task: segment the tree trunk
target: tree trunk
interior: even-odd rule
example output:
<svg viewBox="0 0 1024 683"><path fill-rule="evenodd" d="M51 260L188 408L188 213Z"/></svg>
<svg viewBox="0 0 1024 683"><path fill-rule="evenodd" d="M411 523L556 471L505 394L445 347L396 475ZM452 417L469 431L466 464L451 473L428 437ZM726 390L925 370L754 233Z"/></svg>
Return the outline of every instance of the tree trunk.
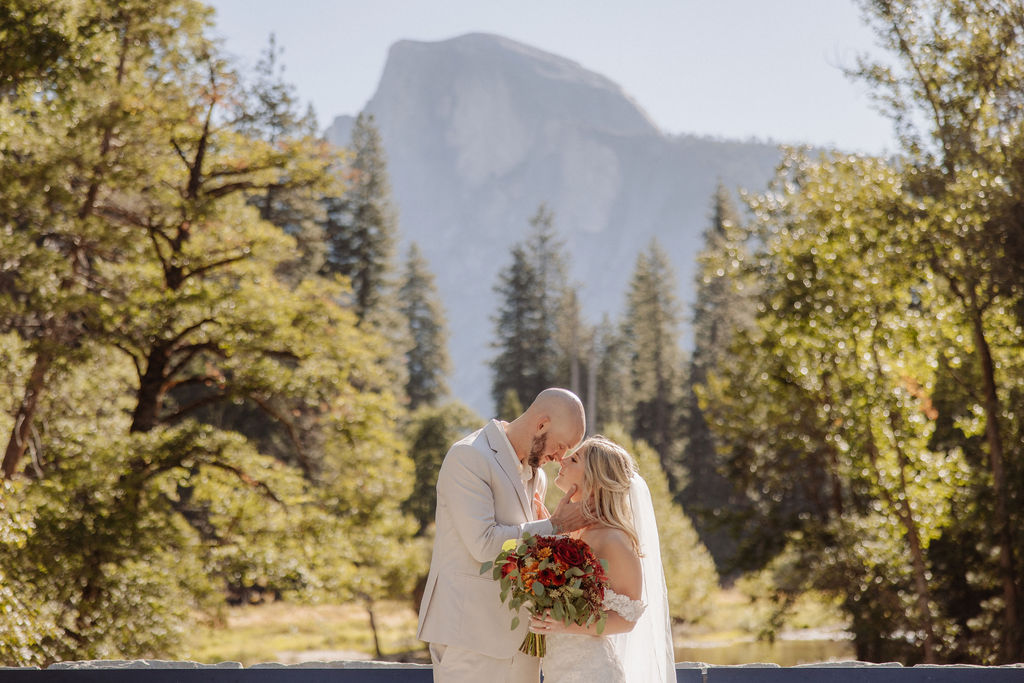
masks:
<svg viewBox="0 0 1024 683"><path fill-rule="evenodd" d="M30 377L25 389L24 396L16 414L14 424L10 438L6 448L2 464L3 477L8 479L13 476L27 448L29 436L35 416L39 398L44 389L45 379L52 360L52 354L41 350L36 356Z"/></svg>
<svg viewBox="0 0 1024 683"><path fill-rule="evenodd" d="M930 601L930 591L927 579L927 568L916 523L910 505L906 488L905 463L901 453L900 472L901 498L898 506L902 523L907 533L907 538L910 548L917 603L924 632L924 663L933 664L937 662L935 647L936 643Z"/></svg>
<svg viewBox="0 0 1024 683"><path fill-rule="evenodd" d="M376 622L372 599L366 597L365 601L366 607L369 617L370 625L373 637L376 656L378 660L382 660L384 656L382 652Z"/></svg>
<svg viewBox="0 0 1024 683"><path fill-rule="evenodd" d="M934 625L931 611L930 590L928 585L927 568L916 522L910 503L910 498L907 488L906 470L909 464L906 455L900 445L899 436L901 432L899 415L890 409L886 409L889 426L893 435L893 443L897 456L899 471L899 495L894 497L885 485L880 483L880 487L889 505L894 508L899 519L905 530L911 557L912 573L915 587L916 601L924 633L923 652L925 664L936 663ZM876 459L878 451L869 425L869 448L872 465L879 471ZM872 343L872 355L877 375L882 378L884 372L876 345ZM876 310L876 321L880 317Z"/></svg>
<svg viewBox="0 0 1024 683"><path fill-rule="evenodd" d="M587 426L587 436L593 435L596 430L598 416L597 411L597 372L599 360L597 350L592 346L588 359L587 368L586 420Z"/></svg>
<svg viewBox="0 0 1024 683"><path fill-rule="evenodd" d="M993 482L994 504L994 528L996 544L999 549L999 567L1002 578L1004 609L1003 641L1001 645L1000 663L1012 663L1021 659L1018 612L1018 594L1013 543L1006 499L1007 495L1004 468L1004 453L999 424L1000 405L998 398L993 359L985 336L981 312L972 297L971 306L971 323L984 388L984 408L986 419L985 433L989 451L989 461Z"/></svg>
<svg viewBox="0 0 1024 683"><path fill-rule="evenodd" d="M130 429L131 433L151 431L159 422L159 416L166 384L166 374L169 358L165 344L158 343L154 346L147 359L147 370L140 378L140 383L137 395L137 403L133 413L132 423Z"/></svg>

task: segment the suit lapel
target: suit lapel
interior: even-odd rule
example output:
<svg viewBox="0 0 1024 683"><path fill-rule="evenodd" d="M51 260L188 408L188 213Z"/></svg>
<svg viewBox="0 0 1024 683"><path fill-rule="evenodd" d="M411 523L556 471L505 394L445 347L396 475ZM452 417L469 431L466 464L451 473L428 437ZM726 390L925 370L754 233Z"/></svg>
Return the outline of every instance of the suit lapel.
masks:
<svg viewBox="0 0 1024 683"><path fill-rule="evenodd" d="M492 419L485 428L485 434L490 448L494 451L496 460L502 470L506 475L518 496L527 520L534 521L533 509L524 483L521 481L516 463L517 457L511 448L500 424Z"/></svg>

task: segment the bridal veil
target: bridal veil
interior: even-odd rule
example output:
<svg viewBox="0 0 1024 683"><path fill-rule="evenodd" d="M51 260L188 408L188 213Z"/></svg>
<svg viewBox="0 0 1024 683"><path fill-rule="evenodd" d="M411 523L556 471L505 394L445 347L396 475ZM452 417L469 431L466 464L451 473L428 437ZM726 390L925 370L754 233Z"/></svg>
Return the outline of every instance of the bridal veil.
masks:
<svg viewBox="0 0 1024 683"><path fill-rule="evenodd" d="M671 625L668 607L667 587L662 563L657 522L649 489L645 481L637 472L631 478L629 499L640 546L643 582L641 600L647 606L641 617L630 632L610 636L626 674L626 680L632 683L672 683L676 680Z"/></svg>

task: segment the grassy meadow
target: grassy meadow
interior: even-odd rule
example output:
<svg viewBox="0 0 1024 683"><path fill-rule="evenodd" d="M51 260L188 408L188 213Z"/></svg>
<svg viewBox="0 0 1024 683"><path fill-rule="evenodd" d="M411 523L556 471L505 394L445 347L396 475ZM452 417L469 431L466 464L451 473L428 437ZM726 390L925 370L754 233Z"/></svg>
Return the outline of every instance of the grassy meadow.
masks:
<svg viewBox="0 0 1024 683"><path fill-rule="evenodd" d="M368 611L360 603L301 605L285 602L224 608L220 614L192 631L181 654L184 659L203 662L237 661L246 666L266 662L294 663L316 661L371 659L417 662L429 661L424 645L415 638L417 615L407 600L376 603L374 613L383 658L376 655ZM776 629L774 642L766 638L766 629L776 603L758 590L756 582L740 580L735 587L717 593L713 613L700 624L675 626L676 661L700 661L716 664L733 664L751 661L770 661L783 665L853 658L852 645L843 632L844 624L838 609L815 596L802 596Z"/></svg>

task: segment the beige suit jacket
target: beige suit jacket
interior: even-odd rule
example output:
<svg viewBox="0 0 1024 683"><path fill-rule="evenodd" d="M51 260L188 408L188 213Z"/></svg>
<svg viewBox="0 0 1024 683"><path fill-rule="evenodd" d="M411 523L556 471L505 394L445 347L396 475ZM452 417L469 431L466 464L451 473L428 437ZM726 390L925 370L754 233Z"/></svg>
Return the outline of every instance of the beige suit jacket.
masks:
<svg viewBox="0 0 1024 683"><path fill-rule="evenodd" d="M484 427L454 444L447 453L440 469L437 486L436 533L430 569L419 613L418 638L424 641L469 649L496 658L508 658L515 654L527 631L528 619L523 611L519 627L513 631L509 626L514 615L500 599L500 588L489 572L480 575L481 563L494 560L506 539L520 539L525 530L533 534L552 534L549 520L535 520L532 499L536 491L544 498L546 481L541 469L528 485L522 484L516 463L518 459L510 446L499 422L493 420Z"/></svg>

